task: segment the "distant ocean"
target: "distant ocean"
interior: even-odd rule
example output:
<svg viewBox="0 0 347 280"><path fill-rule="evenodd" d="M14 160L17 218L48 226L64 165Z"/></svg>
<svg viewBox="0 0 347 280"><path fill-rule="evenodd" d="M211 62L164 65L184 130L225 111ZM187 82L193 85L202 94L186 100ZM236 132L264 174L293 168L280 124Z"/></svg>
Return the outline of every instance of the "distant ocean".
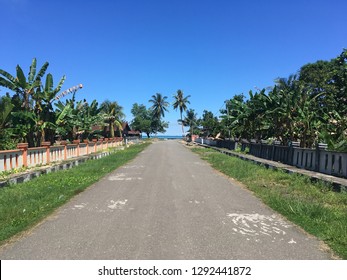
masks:
<svg viewBox="0 0 347 280"><path fill-rule="evenodd" d="M169 135L160 135L154 136L156 135L151 135L150 138L166 139L182 139L182 134L181 136ZM145 139L148 137L145 135L143 135L142 138Z"/></svg>

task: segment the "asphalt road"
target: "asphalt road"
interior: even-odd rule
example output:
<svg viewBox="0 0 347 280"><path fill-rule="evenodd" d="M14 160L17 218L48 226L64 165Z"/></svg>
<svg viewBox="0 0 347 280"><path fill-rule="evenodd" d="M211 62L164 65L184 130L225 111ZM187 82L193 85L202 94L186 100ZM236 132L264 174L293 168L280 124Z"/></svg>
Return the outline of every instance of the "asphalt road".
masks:
<svg viewBox="0 0 347 280"><path fill-rule="evenodd" d="M266 206L250 192L236 182L232 181L215 171L205 162L179 142L173 140L154 142L134 160L105 177L100 181L75 197L39 225L26 233L19 239L0 248L0 259L170 259L331 259L331 254L324 250L320 242L281 217Z"/></svg>

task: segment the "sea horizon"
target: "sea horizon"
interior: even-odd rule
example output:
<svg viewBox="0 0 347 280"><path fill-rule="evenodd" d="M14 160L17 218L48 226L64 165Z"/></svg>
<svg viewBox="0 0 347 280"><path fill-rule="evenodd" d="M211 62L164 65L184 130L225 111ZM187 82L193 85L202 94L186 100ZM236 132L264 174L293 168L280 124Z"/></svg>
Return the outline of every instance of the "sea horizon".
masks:
<svg viewBox="0 0 347 280"><path fill-rule="evenodd" d="M150 138L168 139L181 139L184 137L181 135L151 135ZM148 138L147 135L143 135L142 138L146 138L146 139Z"/></svg>

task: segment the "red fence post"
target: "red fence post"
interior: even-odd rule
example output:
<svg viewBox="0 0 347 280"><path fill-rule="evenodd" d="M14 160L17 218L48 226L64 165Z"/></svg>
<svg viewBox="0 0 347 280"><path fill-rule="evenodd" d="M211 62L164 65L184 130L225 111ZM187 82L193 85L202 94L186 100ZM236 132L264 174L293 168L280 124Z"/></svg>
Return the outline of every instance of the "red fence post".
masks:
<svg viewBox="0 0 347 280"><path fill-rule="evenodd" d="M96 153L97 149L97 142L98 140L94 138L93 140L92 138L92 140L94 144L94 153Z"/></svg>
<svg viewBox="0 0 347 280"><path fill-rule="evenodd" d="M17 148L21 150L23 158L23 166L26 167L28 166L27 160L28 150L28 143L19 143L18 145L17 143Z"/></svg>
<svg viewBox="0 0 347 280"><path fill-rule="evenodd" d="M67 160L67 141L61 141L61 143L59 144L64 145L64 160Z"/></svg>
<svg viewBox="0 0 347 280"><path fill-rule="evenodd" d="M46 156L47 164L51 163L50 162L50 148L51 144L48 140L47 142L42 142L42 143L41 145L46 148Z"/></svg>
<svg viewBox="0 0 347 280"><path fill-rule="evenodd" d="M79 143L80 145L80 140L73 140L73 144L77 144L77 148L76 146L77 150L77 157L79 157L80 153L80 148Z"/></svg>

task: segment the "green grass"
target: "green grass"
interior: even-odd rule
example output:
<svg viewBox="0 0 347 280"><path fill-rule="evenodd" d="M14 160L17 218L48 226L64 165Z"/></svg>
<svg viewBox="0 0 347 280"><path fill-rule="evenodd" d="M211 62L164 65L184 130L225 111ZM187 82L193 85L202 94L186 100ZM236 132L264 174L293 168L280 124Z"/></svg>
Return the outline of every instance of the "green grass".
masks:
<svg viewBox="0 0 347 280"><path fill-rule="evenodd" d="M333 191L331 186L321 183L312 183L308 177L294 174L288 174L279 170L272 170L240 159L235 157L231 157L210 149L198 148L194 148L193 151L199 154L201 158L208 161L214 168L231 177L241 182L246 186L265 203L278 212L301 227L306 231L322 240L339 256L344 259L347 259L347 192L338 193Z"/></svg>
<svg viewBox="0 0 347 280"><path fill-rule="evenodd" d="M31 227L36 224L60 206L67 202L70 198L86 189L89 186L96 182L104 176L135 157L140 152L151 143L146 143L133 145L124 150L116 152L106 157L96 160L91 160L71 169L43 175L28 182L10 186L0 189L0 244L9 238L18 233Z"/></svg>

